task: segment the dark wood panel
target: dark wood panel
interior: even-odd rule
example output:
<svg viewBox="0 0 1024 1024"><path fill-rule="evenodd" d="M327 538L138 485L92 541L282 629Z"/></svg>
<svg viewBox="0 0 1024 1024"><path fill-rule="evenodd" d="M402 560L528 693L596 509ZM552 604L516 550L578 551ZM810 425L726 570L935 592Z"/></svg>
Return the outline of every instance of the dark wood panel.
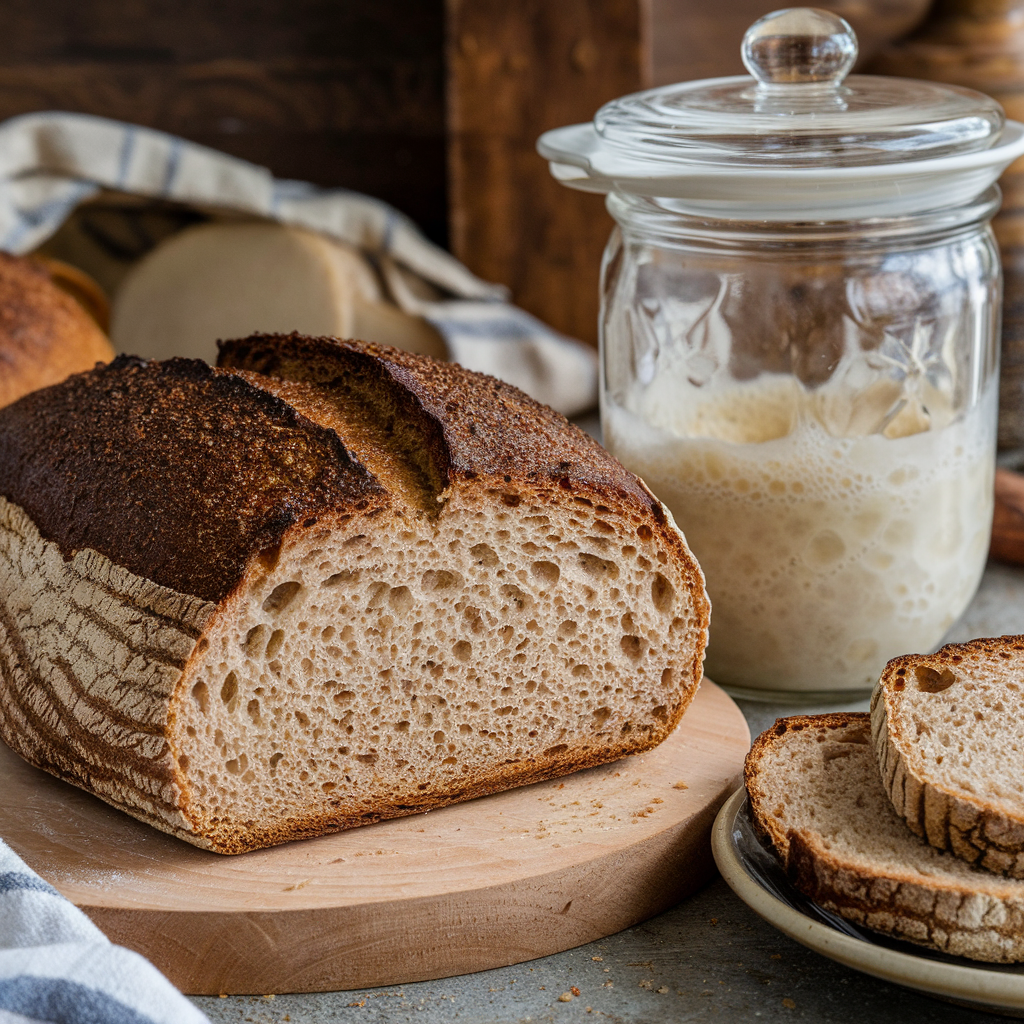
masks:
<svg viewBox="0 0 1024 1024"><path fill-rule="evenodd" d="M339 4L326 0L238 0L165 2L161 0L6 0L0 37L0 118L35 110L62 109L98 114L162 129L269 166L276 175L369 192L397 205L441 242L447 236L443 39L443 0L379 0Z"/></svg>
<svg viewBox="0 0 1024 1024"><path fill-rule="evenodd" d="M598 304L597 279L600 256L612 225L601 197L573 192L555 183L535 149L536 136L548 128L589 119L603 102L642 86L646 78L642 59L645 4L640 0L523 0L513 5L504 0L449 0L447 9L451 236L454 252L481 276L510 285L517 302L564 332L595 342Z"/></svg>
<svg viewBox="0 0 1024 1024"><path fill-rule="evenodd" d="M480 275L510 285L516 301L565 332L595 343L597 334L598 278L601 254L612 226L601 197L576 193L553 182L535 150L536 137L547 128L591 119L602 102L649 85L743 72L739 49L745 29L757 18L780 6L777 0L731 0L715 5L703 0L562 0L558 4L526 0L448 0L449 179L451 237L455 253ZM866 53L911 28L922 17L930 0L827 0L821 4L848 17L857 29Z"/></svg>
<svg viewBox="0 0 1024 1024"><path fill-rule="evenodd" d="M745 30L757 19L785 5L776 0L730 0L714 5L705 0L652 0L651 16L654 29L650 34L652 73L656 85L699 78L744 74L740 48ZM910 31L921 21L932 0L817 0L811 5L838 13L849 21L858 35L861 63L866 62L886 44Z"/></svg>

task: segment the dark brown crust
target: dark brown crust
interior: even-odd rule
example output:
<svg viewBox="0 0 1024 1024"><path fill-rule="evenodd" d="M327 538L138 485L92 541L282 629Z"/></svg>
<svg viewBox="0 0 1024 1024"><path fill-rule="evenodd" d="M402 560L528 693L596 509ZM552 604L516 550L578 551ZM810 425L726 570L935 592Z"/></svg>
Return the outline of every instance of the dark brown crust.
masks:
<svg viewBox="0 0 1024 1024"><path fill-rule="evenodd" d="M230 369L246 369L272 377L344 386L353 379L376 389L380 406L392 405L396 417L413 422L420 437L425 440L437 475L448 485L455 477L470 480L488 476L507 483L554 484L567 491L598 492L633 502L660 521L665 515L659 504L624 467L591 438L553 410L538 403L514 387L495 378L394 348L322 337L314 338L295 335L255 335L244 340L220 341L218 365Z"/></svg>
<svg viewBox="0 0 1024 1024"><path fill-rule="evenodd" d="M106 337L82 306L53 282L49 273L29 259L0 252L0 408L37 389L59 382L71 374L88 369L96 363L111 360L114 354Z"/></svg>
<svg viewBox="0 0 1024 1024"><path fill-rule="evenodd" d="M182 593L219 603L239 584L251 560L278 543L290 525L336 511L359 511L387 503L387 496L365 469L351 458L336 434L305 419L282 401L236 376L188 359L151 364L133 357L120 357L112 363L31 394L0 411L0 494L27 512L44 538L55 541L66 558L89 547L139 576Z"/></svg>
<svg viewBox="0 0 1024 1024"><path fill-rule="evenodd" d="M999 806L981 796L952 791L928 777L915 754L913 740L902 731L900 707L906 682L917 667L957 669L980 654L998 655L1009 650L1024 651L1024 636L1012 635L995 638L979 638L966 643L946 645L933 655L903 655L887 663L871 701L873 740L883 784L897 814L904 818L912 831L937 849L948 850L963 860L1000 874L1023 877L1024 869L1024 816L1006 806Z"/></svg>

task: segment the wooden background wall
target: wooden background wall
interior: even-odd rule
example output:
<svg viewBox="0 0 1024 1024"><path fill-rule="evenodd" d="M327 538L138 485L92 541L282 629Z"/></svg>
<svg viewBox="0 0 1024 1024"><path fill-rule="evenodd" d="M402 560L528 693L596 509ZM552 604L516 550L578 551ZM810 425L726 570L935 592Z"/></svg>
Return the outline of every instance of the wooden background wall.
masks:
<svg viewBox="0 0 1024 1024"><path fill-rule="evenodd" d="M149 0L5 0L0 6L0 119L33 110L61 109L100 114L169 131L270 167L278 175L364 191L388 200L415 218L435 240L447 239L442 0Z"/></svg>
<svg viewBox="0 0 1024 1024"><path fill-rule="evenodd" d="M781 0L404 0L62 0L6 0L0 7L0 119L40 109L68 109L125 119L172 132L267 166L276 174L375 194L405 211L481 276L510 285L516 301L569 334L596 341L598 261L611 226L601 198L573 192L554 183L534 147L538 134L551 127L590 119L602 102L649 85L742 71L738 49L745 28ZM818 0L851 18L867 51L911 28L929 0Z"/></svg>
<svg viewBox="0 0 1024 1024"><path fill-rule="evenodd" d="M551 180L545 163L533 150L537 135L552 127L588 120L605 101L642 88L695 78L744 73L739 50L744 32L754 20L786 4L771 0L561 0L447 0L447 20L450 225L453 252L481 276L510 285L517 302L565 332L596 344L600 256L612 226L601 197L572 191ZM925 14L930 0L817 0L816 4L849 18L860 38L862 59L867 59L884 44L910 30Z"/></svg>

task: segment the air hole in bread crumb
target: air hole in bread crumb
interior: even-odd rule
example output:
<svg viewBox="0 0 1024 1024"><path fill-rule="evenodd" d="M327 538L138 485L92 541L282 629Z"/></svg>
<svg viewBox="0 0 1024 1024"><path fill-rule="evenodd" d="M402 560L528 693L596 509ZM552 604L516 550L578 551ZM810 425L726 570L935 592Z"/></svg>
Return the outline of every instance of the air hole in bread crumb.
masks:
<svg viewBox="0 0 1024 1024"><path fill-rule="evenodd" d="M279 612L288 606L298 594L301 588L301 584L294 581L288 581L278 585L264 601L262 605L263 610L270 613Z"/></svg>
<svg viewBox="0 0 1024 1024"><path fill-rule="evenodd" d="M652 601L657 611L662 614L670 614L675 603L675 590L669 581L660 573L656 573L651 584L651 591Z"/></svg>
<svg viewBox="0 0 1024 1024"><path fill-rule="evenodd" d="M560 575L559 567L555 563L548 561L537 561L532 563L531 568L532 574L546 584L553 586L558 582Z"/></svg>
<svg viewBox="0 0 1024 1024"><path fill-rule="evenodd" d="M238 685L236 673L232 671L227 675L222 686L220 694L221 699L224 704L229 705L233 702L237 695L238 689Z"/></svg>
<svg viewBox="0 0 1024 1024"><path fill-rule="evenodd" d="M477 562L486 568L490 568L498 564L498 556L490 546L485 543L480 543L470 548L470 553Z"/></svg>
<svg viewBox="0 0 1024 1024"><path fill-rule="evenodd" d="M208 711L209 703L209 695L207 686L204 681L199 681L193 686L192 695L198 706L201 713L205 715Z"/></svg>
<svg viewBox="0 0 1024 1024"><path fill-rule="evenodd" d="M243 650L248 656L253 657L258 656L265 648L265 640L267 631L267 627L261 624L251 628L247 633L246 638L242 645Z"/></svg>
<svg viewBox="0 0 1024 1024"><path fill-rule="evenodd" d="M273 630L268 642L265 654L267 658L274 658L280 650L284 641L285 635L282 629Z"/></svg>
<svg viewBox="0 0 1024 1024"><path fill-rule="evenodd" d="M650 541L653 536L652 530L646 524L642 524L637 527L637 534L640 539L644 541Z"/></svg>
<svg viewBox="0 0 1024 1024"><path fill-rule="evenodd" d="M254 698L248 702L247 708L247 712L250 718L254 723L258 724L260 720L260 705L258 700Z"/></svg>
<svg viewBox="0 0 1024 1024"><path fill-rule="evenodd" d="M941 672L927 666L915 666L914 670L917 688L920 692L937 693L945 691L957 681L956 675L949 668L943 668Z"/></svg>
<svg viewBox="0 0 1024 1024"><path fill-rule="evenodd" d="M407 586L396 587L391 589L388 599L389 606L398 614L406 614L412 609L414 602L411 592Z"/></svg>
<svg viewBox="0 0 1024 1024"><path fill-rule="evenodd" d="M589 576L598 580L613 580L619 577L619 567L615 562L601 558L593 553L581 552L577 557L584 572Z"/></svg>
<svg viewBox="0 0 1024 1024"><path fill-rule="evenodd" d="M354 691L346 690L342 690L334 694L332 699L336 704L343 705L347 704L354 700L356 695Z"/></svg>
<svg viewBox="0 0 1024 1024"><path fill-rule="evenodd" d="M515 585L507 584L502 587L500 591L501 595L509 601L513 605L517 611L525 611L530 607L531 602L527 594Z"/></svg>
<svg viewBox="0 0 1024 1024"><path fill-rule="evenodd" d="M620 642L620 646L624 654L632 660L638 660L641 656L643 652L643 643L640 637L633 635L626 635L621 638Z"/></svg>
<svg viewBox="0 0 1024 1024"><path fill-rule="evenodd" d="M570 638L576 634L578 627L576 621L567 619L562 622L558 628L558 636L562 638Z"/></svg>
<svg viewBox="0 0 1024 1024"><path fill-rule="evenodd" d="M566 744L558 744L548 748L543 752L545 757L546 756L554 757L563 753L569 748Z"/></svg>
<svg viewBox="0 0 1024 1024"><path fill-rule="evenodd" d="M594 724L596 728L601 728L611 715L611 710L607 707L600 707L593 712L592 716L594 720Z"/></svg>
<svg viewBox="0 0 1024 1024"><path fill-rule="evenodd" d="M462 585L463 581L461 575L455 572L447 570L429 570L423 573L421 582L424 590L429 592L448 589Z"/></svg>
<svg viewBox="0 0 1024 1024"><path fill-rule="evenodd" d="M359 570L350 569L337 572L322 581L321 586L331 588L346 583L357 581L359 576Z"/></svg>
<svg viewBox="0 0 1024 1024"><path fill-rule="evenodd" d="M457 659L464 662L468 662L472 656L472 644L467 641L458 641L453 648L453 653Z"/></svg>

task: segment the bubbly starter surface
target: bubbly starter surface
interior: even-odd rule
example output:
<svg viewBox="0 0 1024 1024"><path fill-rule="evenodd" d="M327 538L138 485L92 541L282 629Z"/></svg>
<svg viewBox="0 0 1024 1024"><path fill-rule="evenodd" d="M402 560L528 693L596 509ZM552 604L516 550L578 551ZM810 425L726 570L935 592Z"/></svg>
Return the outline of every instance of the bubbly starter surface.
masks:
<svg viewBox="0 0 1024 1024"><path fill-rule="evenodd" d="M738 687L791 691L853 690L873 686L885 662L898 654L931 651L967 605L979 581L987 551L992 518L995 393L991 387L973 409L956 419L941 408L941 396L930 396L929 406L907 402L881 433L857 434L865 403L806 391L790 377L766 376L697 404L651 388L631 412L606 398L602 413L605 445L668 505L704 570L712 603L711 641L705 666L710 679ZM891 396L879 392L876 400L889 403Z"/></svg>

